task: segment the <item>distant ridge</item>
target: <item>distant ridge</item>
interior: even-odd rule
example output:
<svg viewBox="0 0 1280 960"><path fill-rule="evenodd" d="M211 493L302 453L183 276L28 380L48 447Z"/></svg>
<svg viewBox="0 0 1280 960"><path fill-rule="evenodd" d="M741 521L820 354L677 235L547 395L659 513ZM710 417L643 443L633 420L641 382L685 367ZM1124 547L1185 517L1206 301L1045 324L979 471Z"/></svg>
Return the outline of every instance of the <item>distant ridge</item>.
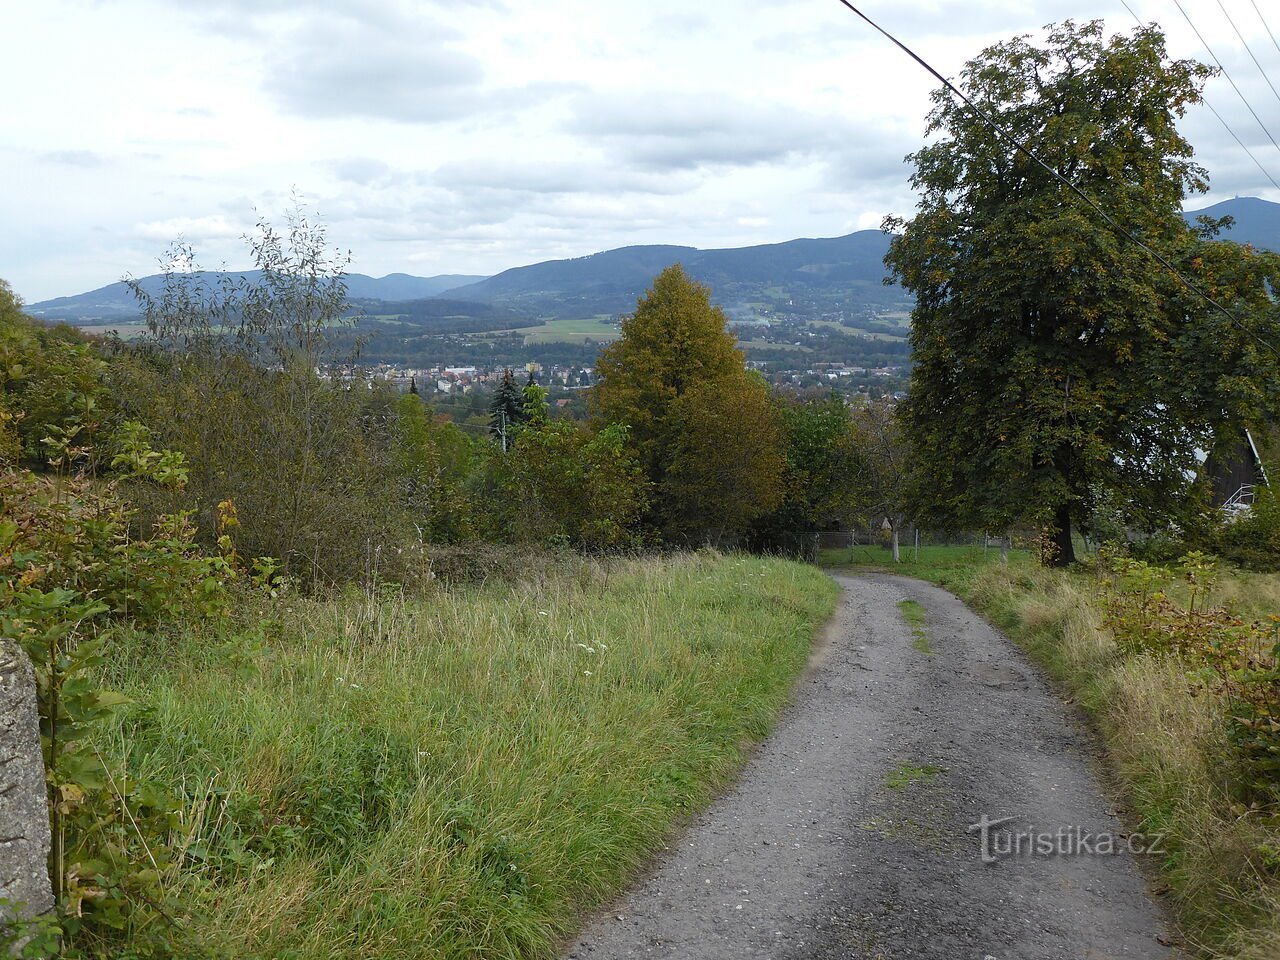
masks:
<svg viewBox="0 0 1280 960"><path fill-rule="evenodd" d="M1233 227L1220 234L1220 238L1280 252L1280 204L1253 197L1237 197L1194 211L1189 211L1184 215L1194 226L1196 218L1203 215L1218 218L1231 215L1235 221Z"/></svg>
<svg viewBox="0 0 1280 960"><path fill-rule="evenodd" d="M629 312L659 271L680 262L692 277L711 286L717 300L734 312L745 312L752 302L798 299L819 301L836 309L880 308L903 303L904 295L900 289L883 285L886 272L883 260L891 238L879 230L865 230L837 238L805 239L749 247L701 250L693 247L664 245L623 247L580 258L550 261L507 270L483 281L448 291L449 297L490 302L536 313L553 312L565 317Z"/></svg>
<svg viewBox="0 0 1280 960"><path fill-rule="evenodd" d="M423 278L396 272L380 279L354 273L348 276L349 297L368 306L377 301L398 303L441 297L460 303L449 309L462 311L469 302L526 316L573 319L630 312L659 271L678 262L696 279L711 286L716 299L736 319L750 319L764 310L786 312L803 307L806 316L871 316L909 309L910 301L899 287L884 284L889 236L878 230L865 230L839 237L810 239L736 248L708 249L674 245L629 246L577 258L547 261L506 270L492 277L445 275ZM1280 252L1280 204L1243 196L1183 214L1192 225L1198 215L1234 217L1236 224L1221 237ZM137 316L137 303L124 283L115 283L90 292L31 304L27 312L49 320L122 320ZM163 278L151 275L140 282L149 291L158 290ZM476 317L499 316L477 308L466 313ZM435 315L435 308L417 312Z"/></svg>
<svg viewBox="0 0 1280 960"><path fill-rule="evenodd" d="M130 288L124 282L117 282L85 293L38 302L25 306L26 312L41 319L78 321L97 320L113 321L135 317L139 312L138 304ZM346 277L349 297L359 300L404 301L434 297L451 288L483 280L484 276L464 275L443 275L423 278L395 272L379 279L361 274L350 274ZM201 271L210 283L217 283L223 277L252 280L259 276L257 271L237 272ZM141 278L140 283L143 289L152 294L158 293L163 285L163 274Z"/></svg>

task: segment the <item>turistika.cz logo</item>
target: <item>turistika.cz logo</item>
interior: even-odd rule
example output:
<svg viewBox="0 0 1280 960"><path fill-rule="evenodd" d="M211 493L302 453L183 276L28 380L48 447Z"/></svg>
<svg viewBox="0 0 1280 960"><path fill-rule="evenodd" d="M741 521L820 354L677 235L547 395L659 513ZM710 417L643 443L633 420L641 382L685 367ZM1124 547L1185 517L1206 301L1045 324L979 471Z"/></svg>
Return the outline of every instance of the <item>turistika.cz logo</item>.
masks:
<svg viewBox="0 0 1280 960"><path fill-rule="evenodd" d="M980 820L968 827L968 832L979 836L980 854L983 863L993 863L1012 857L1097 856L1110 856L1124 853L1161 855L1164 836L1160 834L1120 833L1109 831L1091 831L1079 826L1067 826L1052 830L1043 830L1032 827L1009 827L1016 817L989 818L985 813Z"/></svg>

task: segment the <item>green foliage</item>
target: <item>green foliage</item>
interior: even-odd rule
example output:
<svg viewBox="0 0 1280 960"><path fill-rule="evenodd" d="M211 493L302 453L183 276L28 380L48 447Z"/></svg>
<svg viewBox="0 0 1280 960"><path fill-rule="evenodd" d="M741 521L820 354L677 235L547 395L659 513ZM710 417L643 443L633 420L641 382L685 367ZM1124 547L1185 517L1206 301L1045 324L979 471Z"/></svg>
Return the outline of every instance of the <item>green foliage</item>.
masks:
<svg viewBox="0 0 1280 960"><path fill-rule="evenodd" d="M614 424L593 432L567 421L549 421L532 409L526 425L520 429L509 453L497 461L498 508L502 510L504 531L513 539L551 544L562 543L591 551L627 548L639 544L638 524L647 505L648 483L627 447L627 428ZM526 393L542 389L526 386Z"/></svg>
<svg viewBox="0 0 1280 960"><path fill-rule="evenodd" d="M110 402L102 383L105 362L82 337L68 327L46 327L22 315L21 304L7 284L0 280L0 464L24 462L40 467L51 465L64 471L84 466L109 419Z"/></svg>
<svg viewBox="0 0 1280 960"><path fill-rule="evenodd" d="M783 436L765 384L744 370L745 359L728 330L724 311L711 305L709 289L690 280L678 265L661 272L633 315L622 322L622 337L604 350L599 363L600 380L591 398L599 422L626 425L631 449L657 493L653 503L653 521L671 539L687 541L738 536L754 520L775 509L782 500Z"/></svg>
<svg viewBox="0 0 1280 960"><path fill-rule="evenodd" d="M453 542L475 534L475 514L480 510L468 485L482 462L477 444L452 424L435 422L427 405L416 394L404 394L395 401L391 435L391 471L398 490L397 503L407 511L409 521L417 529L419 541Z"/></svg>
<svg viewBox="0 0 1280 960"><path fill-rule="evenodd" d="M985 123L944 89L936 92L928 131L938 137L915 154L913 183L922 191L918 212L895 239L886 261L917 301L912 327L915 367L904 416L920 456L919 499L938 526L999 530L1018 525L1048 526L1056 532L1057 564L1072 561L1071 526L1090 514L1095 496L1113 490L1130 523L1161 527L1186 506L1198 450L1209 449L1223 424L1251 420L1278 397L1276 358L1250 335L1274 330L1275 309L1267 290L1280 271L1277 257L1206 239L1187 227L1180 213L1186 195L1206 189L1206 179L1175 123L1198 99L1209 68L1167 58L1162 34L1152 26L1106 39L1100 22L1051 26L1043 47L1021 37L993 46L965 66L961 82L973 101L1106 210L1118 223L1176 264L1240 318L1234 326L1200 300L1045 171L992 133Z"/></svg>
<svg viewBox="0 0 1280 960"><path fill-rule="evenodd" d="M184 500L207 537L216 529L217 504L230 500L237 505L240 523L234 546L242 555L278 557L290 575L315 586L369 576L397 562L399 545L410 538L411 520L396 502L396 481L418 494L422 490L392 462L396 406L388 392L346 382L340 377L341 339L334 334L351 323L345 291L345 260L327 249L324 230L295 210L281 234L264 221L249 244L257 275L236 284L226 279L212 288L202 272L173 270L156 296L134 287L153 337L113 364L110 387L132 418L146 425L163 444L186 454L189 480ZM174 512L175 497L149 504L154 513ZM181 248L170 259L190 265L193 253Z"/></svg>
<svg viewBox="0 0 1280 960"><path fill-rule="evenodd" d="M1210 536L1208 543L1213 552L1248 569L1267 571L1280 570L1280 500L1270 487L1258 487L1252 506L1247 513L1220 523Z"/></svg>
<svg viewBox="0 0 1280 960"><path fill-rule="evenodd" d="M784 499L774 512L757 524L760 530L787 532L827 529L849 523L859 515L866 497L864 464L855 439L850 410L841 397L833 393L827 397L799 402L782 402L779 406L780 423L785 439Z"/></svg>
<svg viewBox="0 0 1280 960"><path fill-rule="evenodd" d="M1215 560L1201 553L1189 553L1179 561L1176 571L1121 557L1103 559L1110 576L1104 596L1105 622L1122 653L1177 657L1189 665L1195 683L1208 686L1223 698L1226 708L1225 722L1231 739L1241 754L1240 789L1246 801L1280 802L1280 615L1248 623L1224 608L1205 601L1218 576ZM1175 579L1182 580L1186 603L1177 602L1165 588Z"/></svg>
<svg viewBox="0 0 1280 960"><path fill-rule="evenodd" d="M48 786L53 844L50 865L66 956L107 956L127 944L137 957L165 954L169 922L164 876L173 864L169 833L177 826L176 800L156 785L134 779L123 767L103 760L98 732L129 701L98 685L106 647L125 629L148 628L225 612L231 572L221 558L201 556L193 546L194 532L185 516L166 517L151 537L140 539L129 536L129 515L110 486L68 478L47 480L25 471L0 473L0 574L0 630L20 645L34 666ZM167 460L137 443L132 449L140 471L148 464L153 479Z"/></svg>

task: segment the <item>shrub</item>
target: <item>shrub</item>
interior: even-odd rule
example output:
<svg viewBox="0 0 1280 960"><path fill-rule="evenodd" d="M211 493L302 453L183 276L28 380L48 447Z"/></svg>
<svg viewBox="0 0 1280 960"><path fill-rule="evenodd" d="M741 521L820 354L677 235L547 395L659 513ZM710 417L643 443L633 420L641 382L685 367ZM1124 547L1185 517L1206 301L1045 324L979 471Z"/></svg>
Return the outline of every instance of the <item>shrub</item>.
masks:
<svg viewBox="0 0 1280 960"><path fill-rule="evenodd" d="M1258 490L1255 500L1249 512L1233 520L1223 523L1217 530L1211 544L1214 551L1224 558L1250 569L1265 571L1280 571L1280 499L1268 488L1263 487Z"/></svg>
<svg viewBox="0 0 1280 960"><path fill-rule="evenodd" d="M1200 552L1184 555L1176 571L1123 557L1109 561L1112 578L1104 594L1106 624L1122 652L1177 658L1188 664L1193 690L1206 686L1222 697L1226 707L1225 721L1231 740L1240 752L1242 793L1247 801L1280 802L1280 616L1247 623L1223 607L1208 604L1207 597L1216 579L1216 561ZM1179 604L1166 588L1176 579L1182 580L1188 600Z"/></svg>
<svg viewBox="0 0 1280 960"><path fill-rule="evenodd" d="M19 644L34 666L50 807L52 842L50 868L65 956L105 956L127 943L136 957L164 955L168 914L162 876L172 863L169 834L177 825L177 802L165 791L103 761L93 731L128 701L98 685L105 647L124 626L154 628L174 620L204 617L224 612L233 573L223 558L204 556L193 547L194 529L185 514L166 517L150 537L139 539L128 535L129 512L118 500L114 487L74 478L44 478L22 470L0 473L0 630ZM174 455L167 453L140 462L174 465Z"/></svg>

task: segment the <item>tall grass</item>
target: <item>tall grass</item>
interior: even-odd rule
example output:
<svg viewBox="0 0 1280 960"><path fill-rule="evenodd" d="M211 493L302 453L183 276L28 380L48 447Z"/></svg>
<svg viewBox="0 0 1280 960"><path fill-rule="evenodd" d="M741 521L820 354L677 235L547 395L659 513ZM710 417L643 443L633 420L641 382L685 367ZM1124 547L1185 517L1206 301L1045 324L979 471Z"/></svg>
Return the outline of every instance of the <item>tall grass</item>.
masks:
<svg viewBox="0 0 1280 960"><path fill-rule="evenodd" d="M1197 689L1179 662L1142 655L1122 656L1100 621L1099 585L1090 573L1043 570L1024 555L1012 555L1009 563L959 563L952 554L926 554L911 572L946 585L995 622L1030 652L1088 711L1105 740L1113 773L1144 832L1164 834L1168 855L1157 865L1173 899L1189 944L1205 957L1240 960L1274 960L1280 956L1280 820L1275 811L1247 808L1234 799L1238 765L1225 734L1224 707L1210 691ZM1250 619L1280 610L1280 576L1233 572L1220 578L1210 599Z"/></svg>
<svg viewBox="0 0 1280 960"><path fill-rule="evenodd" d="M618 890L653 853L681 817L705 802L773 723L807 657L814 631L834 606L835 586L817 570L784 561L698 555L581 568L535 584L449 588L420 598L392 594L313 601L295 598L244 612L242 620L179 637L173 650L124 644L112 665L113 681L136 701L113 740L137 776L172 785L187 798L179 833L182 857L168 879L193 906L182 935L192 950L223 956L287 958L545 958L582 915Z"/></svg>

